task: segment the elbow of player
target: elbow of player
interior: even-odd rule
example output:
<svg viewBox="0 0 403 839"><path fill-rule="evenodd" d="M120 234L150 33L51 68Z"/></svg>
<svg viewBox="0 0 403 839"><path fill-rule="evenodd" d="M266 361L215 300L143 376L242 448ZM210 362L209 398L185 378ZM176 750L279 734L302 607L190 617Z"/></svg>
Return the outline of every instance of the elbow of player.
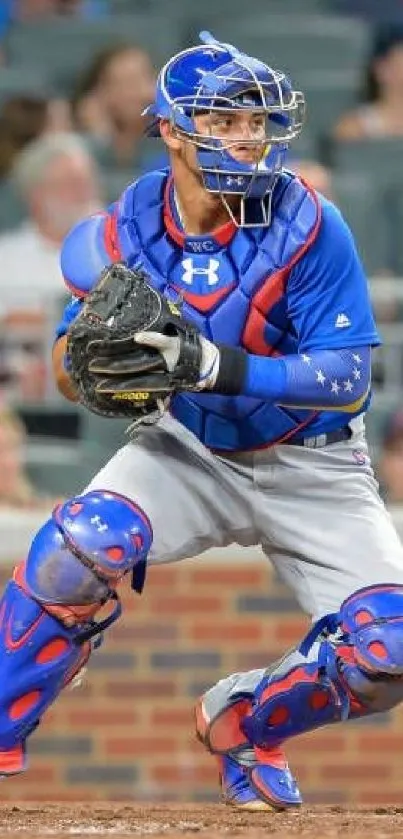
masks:
<svg viewBox="0 0 403 839"><path fill-rule="evenodd" d="M353 402L347 401L342 404L338 406L338 410L351 414L356 413L362 408L366 401L369 395L370 385L368 384L359 397L358 395Z"/></svg>
<svg viewBox="0 0 403 839"><path fill-rule="evenodd" d="M65 366L66 342L66 336L59 338L56 342L53 349L53 369L56 386L61 394L70 401L77 402L78 400L76 391L70 376Z"/></svg>

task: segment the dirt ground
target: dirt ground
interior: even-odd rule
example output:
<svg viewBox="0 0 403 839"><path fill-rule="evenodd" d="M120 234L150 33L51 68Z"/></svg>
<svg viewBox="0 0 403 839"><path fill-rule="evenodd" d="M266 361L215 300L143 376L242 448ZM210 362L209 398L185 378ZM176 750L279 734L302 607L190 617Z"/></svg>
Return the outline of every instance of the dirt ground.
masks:
<svg viewBox="0 0 403 839"><path fill-rule="evenodd" d="M0 836L30 839L49 836L55 839L95 836L100 839L150 836L154 839L182 839L186 837L200 835L201 839L213 839L223 837L244 837L248 839L286 839L290 837L309 837L313 839L326 839L330 837L342 837L346 839L388 839L392 837L403 837L403 808L381 807L353 811L339 807L309 807L297 812L268 814L243 814L219 805L158 804L158 806L145 804L93 805L83 803L67 805L22 804L0 805Z"/></svg>

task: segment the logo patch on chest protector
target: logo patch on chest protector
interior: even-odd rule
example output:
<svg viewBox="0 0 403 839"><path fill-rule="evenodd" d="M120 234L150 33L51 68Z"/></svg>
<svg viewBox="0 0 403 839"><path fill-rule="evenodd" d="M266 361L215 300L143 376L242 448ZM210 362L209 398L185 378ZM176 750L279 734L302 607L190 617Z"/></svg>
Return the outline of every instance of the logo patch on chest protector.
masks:
<svg viewBox="0 0 403 839"><path fill-rule="evenodd" d="M226 297L236 285L237 281L225 260L221 260L213 256L201 255L187 256L178 263L173 273L171 284L186 302L199 311L205 313L211 311L220 301Z"/></svg>
<svg viewBox="0 0 403 839"><path fill-rule="evenodd" d="M220 264L219 260L212 258L209 259L206 267L200 267L194 266L192 258L190 257L182 260L182 264L184 271L182 278L182 281L188 285L192 285L194 280L194 276L205 276L208 287L216 285L219 281L218 271Z"/></svg>

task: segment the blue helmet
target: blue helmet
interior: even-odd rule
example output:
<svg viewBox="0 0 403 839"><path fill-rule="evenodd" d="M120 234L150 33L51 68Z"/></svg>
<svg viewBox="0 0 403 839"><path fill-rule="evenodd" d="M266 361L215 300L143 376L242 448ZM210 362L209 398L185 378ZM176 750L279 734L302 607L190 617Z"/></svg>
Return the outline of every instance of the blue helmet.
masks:
<svg viewBox="0 0 403 839"><path fill-rule="evenodd" d="M230 44L217 42L207 31L200 34L202 45L189 48L172 57L160 72L157 83L155 102L143 112L151 118L148 134L158 136L160 119L168 119L178 132L183 133L196 147L198 163L206 190L220 195L232 219L242 226L248 226L248 198L258 199L259 213L254 206L252 224L270 224L271 197L276 181L282 169L290 141L299 135L304 121L305 101L302 93L294 90L285 74L274 70L264 63L241 52ZM248 143L256 148L257 140L233 139L229 142L214 136L213 130L202 134L196 130L195 117L200 114L233 110L253 110L264 115L265 133L259 144L262 153L254 163L239 162L231 153L231 145ZM241 209L239 217L235 218L226 197L230 194L241 195Z"/></svg>

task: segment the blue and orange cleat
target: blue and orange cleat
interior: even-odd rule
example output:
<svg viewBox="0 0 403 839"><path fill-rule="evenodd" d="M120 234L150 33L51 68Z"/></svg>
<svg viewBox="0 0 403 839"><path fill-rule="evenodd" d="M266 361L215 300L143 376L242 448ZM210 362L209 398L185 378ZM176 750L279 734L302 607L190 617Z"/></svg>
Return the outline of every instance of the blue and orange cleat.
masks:
<svg viewBox="0 0 403 839"><path fill-rule="evenodd" d="M254 791L249 782L248 769L240 764L234 759L228 756L218 756L219 770L219 776L221 792L221 798L224 803L231 806L248 811L268 810L272 810L273 807L260 798Z"/></svg>
<svg viewBox="0 0 403 839"><path fill-rule="evenodd" d="M225 804L248 811L280 811L303 804L302 799L296 782L292 775L284 758L279 766L279 757L277 749L273 763L268 763L269 753L265 756L265 763L256 762L249 766L243 764L233 756L218 756L221 793L222 800Z"/></svg>
<svg viewBox="0 0 403 839"><path fill-rule="evenodd" d="M279 747L263 749L252 746L243 732L240 724L244 715L250 708L250 699L241 698L225 708L211 720L202 697L196 705L196 729L198 738L208 750L218 760L221 791L221 796L224 803L248 811L280 811L301 805L302 798L296 782L290 771L285 755Z"/></svg>

